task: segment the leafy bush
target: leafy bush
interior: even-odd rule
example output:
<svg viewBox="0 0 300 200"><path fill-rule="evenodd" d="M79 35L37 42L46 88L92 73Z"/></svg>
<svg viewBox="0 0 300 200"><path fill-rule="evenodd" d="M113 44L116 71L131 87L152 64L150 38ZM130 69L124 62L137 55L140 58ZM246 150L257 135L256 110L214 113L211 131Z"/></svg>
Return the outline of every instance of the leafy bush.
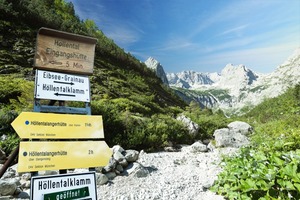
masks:
<svg viewBox="0 0 300 200"><path fill-rule="evenodd" d="M7 156L10 155L11 152L16 148L19 143L20 139L17 135L18 134L10 134L12 135L7 135L6 139L5 140L1 140L0 143L0 149L1 149L5 152Z"/></svg>
<svg viewBox="0 0 300 200"><path fill-rule="evenodd" d="M165 146L174 145L182 143L189 143L192 141L192 137L188 134L188 130L184 126L182 123L171 117L166 115L160 114L155 114L149 118L143 117L139 117L128 114L123 115L123 121L126 122L126 128L125 132L128 138L129 146L135 146L140 149L142 148L150 150L156 150L161 148Z"/></svg>
<svg viewBox="0 0 300 200"><path fill-rule="evenodd" d="M2 109L0 112L0 136L4 135L5 134L10 134L14 132L10 124L11 124L18 115L18 113L12 110Z"/></svg>
<svg viewBox="0 0 300 200"><path fill-rule="evenodd" d="M215 184L211 189L213 191L225 196L230 199L254 200L259 199L263 200L266 199L300 199L300 150L285 152L273 151L267 152L259 151L249 148L243 148L238 156L231 158L226 158L224 166L224 171L219 174L218 179Z"/></svg>

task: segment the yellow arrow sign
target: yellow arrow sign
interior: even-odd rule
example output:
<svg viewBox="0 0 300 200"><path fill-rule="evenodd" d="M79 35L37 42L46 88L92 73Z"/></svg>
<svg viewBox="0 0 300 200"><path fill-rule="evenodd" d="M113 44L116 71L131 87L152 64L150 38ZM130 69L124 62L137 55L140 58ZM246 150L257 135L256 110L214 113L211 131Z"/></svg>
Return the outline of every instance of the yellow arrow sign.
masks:
<svg viewBox="0 0 300 200"><path fill-rule="evenodd" d="M104 138L103 124L102 120L102 116L77 115L63 114L40 113L34 112L22 112L11 124L12 126L20 137L21 138L46 139L60 139L83 138Z"/></svg>
<svg viewBox="0 0 300 200"><path fill-rule="evenodd" d="M87 168L94 167L103 166L107 165L112 154L111 150L105 142L106 141L67 141L43 142L35 141L33 142L20 142L19 157L18 172L27 172L34 171L55 170L63 169L82 168Z"/></svg>

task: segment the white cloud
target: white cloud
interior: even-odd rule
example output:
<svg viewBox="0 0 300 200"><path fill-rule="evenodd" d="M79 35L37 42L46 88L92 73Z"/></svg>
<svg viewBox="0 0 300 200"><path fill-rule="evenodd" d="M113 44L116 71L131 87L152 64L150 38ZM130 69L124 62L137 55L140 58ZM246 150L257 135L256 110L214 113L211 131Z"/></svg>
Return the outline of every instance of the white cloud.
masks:
<svg viewBox="0 0 300 200"><path fill-rule="evenodd" d="M266 73L276 70L274 69L281 64L292 54L294 50L300 47L299 44L291 42L291 43L282 44L259 48L252 48L241 50L235 50L226 52L218 53L203 57L199 61L199 65L201 62L201 66L209 65L210 66L214 65L215 66L220 67L224 66L229 63L232 63L236 65L243 64L254 71Z"/></svg>

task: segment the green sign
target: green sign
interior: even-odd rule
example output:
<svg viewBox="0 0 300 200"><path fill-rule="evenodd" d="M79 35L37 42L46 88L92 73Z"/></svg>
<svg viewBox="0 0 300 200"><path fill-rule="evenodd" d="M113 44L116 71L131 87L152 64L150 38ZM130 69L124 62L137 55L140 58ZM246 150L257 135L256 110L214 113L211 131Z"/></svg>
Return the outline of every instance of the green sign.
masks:
<svg viewBox="0 0 300 200"><path fill-rule="evenodd" d="M89 193L89 189L88 187L85 187L81 188L75 189L63 191L53 193L45 194L43 199L46 200L70 200L79 199L84 197L88 197L90 195Z"/></svg>

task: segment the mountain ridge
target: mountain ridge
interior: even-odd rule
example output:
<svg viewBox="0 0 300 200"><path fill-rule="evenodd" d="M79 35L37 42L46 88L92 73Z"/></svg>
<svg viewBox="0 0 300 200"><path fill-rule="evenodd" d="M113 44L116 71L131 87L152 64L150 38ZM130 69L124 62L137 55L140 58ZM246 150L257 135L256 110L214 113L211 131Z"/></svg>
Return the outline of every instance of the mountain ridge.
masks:
<svg viewBox="0 0 300 200"><path fill-rule="evenodd" d="M177 73L167 73L166 76L170 86L182 99L188 103L195 100L200 106L215 109L221 109L230 113L239 113L245 107L251 108L263 101L266 98L270 98L275 97L283 93L289 87L295 85L299 82L300 70L300 47L280 65L272 72L267 74L258 73L253 71L242 64L238 65L228 64L223 68L221 72L215 72L211 73L199 72L188 70Z"/></svg>

